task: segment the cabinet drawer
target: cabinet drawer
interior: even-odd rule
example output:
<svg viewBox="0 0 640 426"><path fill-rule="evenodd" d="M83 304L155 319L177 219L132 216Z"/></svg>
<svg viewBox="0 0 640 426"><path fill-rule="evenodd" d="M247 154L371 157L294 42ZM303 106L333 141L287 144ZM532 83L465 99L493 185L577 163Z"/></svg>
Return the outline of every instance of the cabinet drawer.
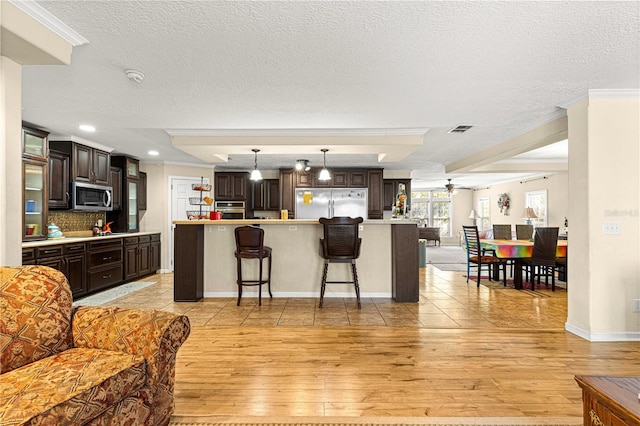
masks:
<svg viewBox="0 0 640 426"><path fill-rule="evenodd" d="M151 237L151 241L160 241L161 237L160 239L160 234L152 234Z"/></svg>
<svg viewBox="0 0 640 426"><path fill-rule="evenodd" d="M109 238L111 239L106 239L98 241L95 241L89 242L89 250L91 251L95 249L101 249L113 247L121 247L122 245L122 238Z"/></svg>
<svg viewBox="0 0 640 426"><path fill-rule="evenodd" d="M115 263L122 263L122 248L113 248L99 251L93 251L89 253L89 258L88 265L89 269L96 268L105 265Z"/></svg>
<svg viewBox="0 0 640 426"><path fill-rule="evenodd" d="M67 254L77 254L84 253L86 248L85 244L83 243L76 243L72 244L68 244L64 246L64 253Z"/></svg>
<svg viewBox="0 0 640 426"><path fill-rule="evenodd" d="M35 248L26 248L22 249L22 261L23 265L27 262L34 262L35 260Z"/></svg>
<svg viewBox="0 0 640 426"><path fill-rule="evenodd" d="M56 246L50 246L40 247L36 248L38 258L44 258L48 257L61 256L63 253L63 247L62 245L58 245Z"/></svg>
<svg viewBox="0 0 640 426"><path fill-rule="evenodd" d="M128 237L124 238L124 245L137 245L138 243L138 237Z"/></svg>
<svg viewBox="0 0 640 426"><path fill-rule="evenodd" d="M94 271L90 271L88 275L88 284L89 290L94 290L109 286L118 283L122 281L123 273L123 269L121 264L120 264L109 267L103 268Z"/></svg>
<svg viewBox="0 0 640 426"><path fill-rule="evenodd" d="M138 242L141 243L147 243L151 241L151 236L149 235L144 235L146 236L141 236L138 238Z"/></svg>

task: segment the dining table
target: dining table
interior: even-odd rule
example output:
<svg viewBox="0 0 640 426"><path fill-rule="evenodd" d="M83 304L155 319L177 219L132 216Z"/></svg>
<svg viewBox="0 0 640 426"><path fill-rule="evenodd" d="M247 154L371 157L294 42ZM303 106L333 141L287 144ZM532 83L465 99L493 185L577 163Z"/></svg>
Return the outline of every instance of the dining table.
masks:
<svg viewBox="0 0 640 426"><path fill-rule="evenodd" d="M481 240L481 248L487 251L494 251L497 257L509 260L513 260L514 264L513 282L516 289L522 289L523 279L522 273L523 259L532 257L534 241L524 240L502 240L492 239L490 240ZM556 257L567 257L568 240L558 240L556 251Z"/></svg>

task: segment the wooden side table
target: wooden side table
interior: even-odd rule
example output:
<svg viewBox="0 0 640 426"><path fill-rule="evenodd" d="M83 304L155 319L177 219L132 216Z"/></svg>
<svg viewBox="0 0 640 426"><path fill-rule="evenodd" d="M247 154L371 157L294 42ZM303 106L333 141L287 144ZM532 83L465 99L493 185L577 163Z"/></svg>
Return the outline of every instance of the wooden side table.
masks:
<svg viewBox="0 0 640 426"><path fill-rule="evenodd" d="M585 376L575 376L575 380L582 389L584 425L603 426L640 426L640 377Z"/></svg>

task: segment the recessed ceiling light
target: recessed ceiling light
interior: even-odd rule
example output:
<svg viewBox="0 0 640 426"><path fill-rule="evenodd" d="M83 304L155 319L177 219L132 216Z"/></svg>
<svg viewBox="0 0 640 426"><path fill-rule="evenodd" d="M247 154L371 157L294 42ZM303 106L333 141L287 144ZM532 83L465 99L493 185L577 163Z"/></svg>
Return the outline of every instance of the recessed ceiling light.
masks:
<svg viewBox="0 0 640 426"><path fill-rule="evenodd" d="M85 124L81 124L80 126L79 124L79 129L86 132L95 132L96 130L94 126L89 125Z"/></svg>
<svg viewBox="0 0 640 426"><path fill-rule="evenodd" d="M160 155L159 154L159 152L155 150L152 150L148 151L148 154L154 156Z"/></svg>

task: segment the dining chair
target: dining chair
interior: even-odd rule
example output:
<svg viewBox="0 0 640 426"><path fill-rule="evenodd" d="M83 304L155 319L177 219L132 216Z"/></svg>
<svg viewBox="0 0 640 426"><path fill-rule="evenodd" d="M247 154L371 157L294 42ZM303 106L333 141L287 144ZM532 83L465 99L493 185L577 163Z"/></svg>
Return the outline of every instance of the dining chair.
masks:
<svg viewBox="0 0 640 426"><path fill-rule="evenodd" d="M363 217L352 218L350 217L335 217L331 218L320 218L319 221L323 226L323 232L324 238L320 239L320 255L324 260L324 264L322 276L319 308L322 308L324 296L327 284L353 284L355 289L358 309L361 309L360 292L357 273L356 260L360 256L361 238L358 236L359 224L363 222ZM351 267L352 281L327 281L328 268L330 263L350 263Z"/></svg>
<svg viewBox="0 0 640 426"><path fill-rule="evenodd" d="M548 286L548 278L551 277L552 287L552 291L555 291L556 255L559 227L537 227L535 233L532 257L523 259L522 262L527 274L527 279L531 284L532 290L535 290L535 282L537 277L539 285L541 276L545 276L545 285Z"/></svg>
<svg viewBox="0 0 640 426"><path fill-rule="evenodd" d="M512 228L510 224L492 224L493 235L493 239L502 240L512 240ZM507 260L507 264L510 270L510 276L513 276L514 260ZM495 255L495 251L493 254Z"/></svg>
<svg viewBox="0 0 640 426"><path fill-rule="evenodd" d="M506 286L506 259L499 258L493 255L486 255L482 250L477 226L463 226L463 231L465 238L467 258L467 284L469 281L471 266L473 263L477 268L477 284L478 288L480 285L482 266L487 265L489 279L491 282L491 267L495 265L502 269L504 286Z"/></svg>
<svg viewBox="0 0 640 426"><path fill-rule="evenodd" d="M261 305L262 285L267 284L270 297L273 297L271 291L272 248L264 246L264 229L254 226L242 226L235 229L236 250L234 254L237 261L237 277L238 293L237 306L239 306L242 294L243 286L258 286L259 289L258 296L259 305ZM242 259L259 259L259 272L258 279L254 280L249 280L243 279L242 270ZM266 280L263 276L263 260L268 259L268 274Z"/></svg>
<svg viewBox="0 0 640 426"><path fill-rule="evenodd" d="M533 225L523 224L516 224L516 239L519 240L531 240L531 239L533 235L534 227Z"/></svg>

